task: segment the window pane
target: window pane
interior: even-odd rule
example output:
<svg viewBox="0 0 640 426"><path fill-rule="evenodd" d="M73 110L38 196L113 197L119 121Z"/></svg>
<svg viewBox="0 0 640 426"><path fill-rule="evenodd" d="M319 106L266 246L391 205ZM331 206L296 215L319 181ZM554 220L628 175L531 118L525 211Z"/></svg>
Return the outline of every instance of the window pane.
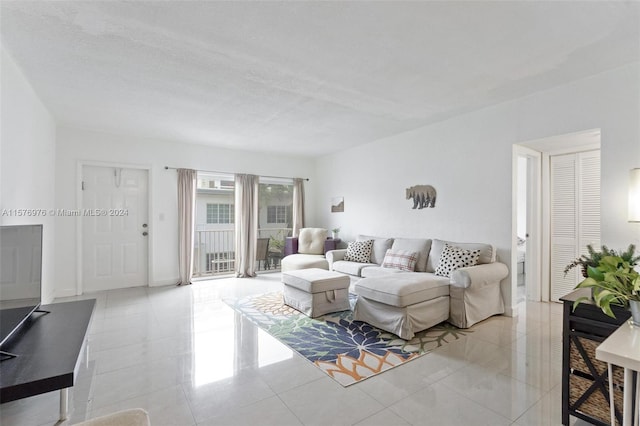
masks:
<svg viewBox="0 0 640 426"><path fill-rule="evenodd" d="M209 223L218 223L217 220L217 204L207 204L207 217L206 222Z"/></svg>

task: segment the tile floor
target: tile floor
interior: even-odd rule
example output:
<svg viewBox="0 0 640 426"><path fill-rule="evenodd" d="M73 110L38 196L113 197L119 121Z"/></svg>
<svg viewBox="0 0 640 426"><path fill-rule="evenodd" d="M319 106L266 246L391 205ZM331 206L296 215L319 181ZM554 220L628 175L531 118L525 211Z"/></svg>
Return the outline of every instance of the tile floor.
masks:
<svg viewBox="0 0 640 426"><path fill-rule="evenodd" d="M474 333L407 364L346 388L341 386L304 359L230 309L222 300L226 297L241 297L280 289L279 274L266 274L254 279L222 279L198 282L187 287L135 288L102 292L55 302L95 297L97 303L90 331L88 349L76 385L70 393L70 420L65 425L126 408L141 407L149 411L152 425L511 425L561 425L561 305L544 303L521 304L518 318L493 317L473 327ZM58 413L58 392L0 405L0 423L4 426L55 425Z"/></svg>

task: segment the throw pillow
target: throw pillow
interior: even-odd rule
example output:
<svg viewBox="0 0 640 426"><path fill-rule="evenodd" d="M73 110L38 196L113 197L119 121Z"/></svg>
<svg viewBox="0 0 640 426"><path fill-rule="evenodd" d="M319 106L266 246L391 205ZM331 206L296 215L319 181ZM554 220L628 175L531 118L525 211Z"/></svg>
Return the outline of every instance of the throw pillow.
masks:
<svg viewBox="0 0 640 426"><path fill-rule="evenodd" d="M415 269L418 257L418 253L404 250L397 250L387 249L382 265L382 267L387 268L396 269L404 271L409 271L413 272Z"/></svg>
<svg viewBox="0 0 640 426"><path fill-rule="evenodd" d="M467 250L452 246L445 243L445 245L440 258L439 263L435 271L435 274L440 276L449 277L454 270L463 267L473 266L477 264L480 254L480 250Z"/></svg>
<svg viewBox="0 0 640 426"><path fill-rule="evenodd" d="M359 241L349 242L347 248L345 255L344 260L349 261L363 263L370 263L371 252L373 244L373 240L369 240L365 241Z"/></svg>

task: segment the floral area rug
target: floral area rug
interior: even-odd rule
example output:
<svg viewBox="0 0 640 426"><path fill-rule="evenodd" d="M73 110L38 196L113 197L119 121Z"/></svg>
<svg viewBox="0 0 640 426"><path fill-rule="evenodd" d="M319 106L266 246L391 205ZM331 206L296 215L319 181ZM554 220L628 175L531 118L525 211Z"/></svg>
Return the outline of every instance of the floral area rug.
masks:
<svg viewBox="0 0 640 426"><path fill-rule="evenodd" d="M224 300L227 304L264 330L309 360L342 385L348 386L410 361L473 331L459 329L446 323L441 324L419 333L410 341L404 340L393 334L384 331L363 322L352 320L352 310L334 313L313 319L284 304L281 291L256 296L252 296L237 300ZM353 309L357 296L350 294L350 302Z"/></svg>

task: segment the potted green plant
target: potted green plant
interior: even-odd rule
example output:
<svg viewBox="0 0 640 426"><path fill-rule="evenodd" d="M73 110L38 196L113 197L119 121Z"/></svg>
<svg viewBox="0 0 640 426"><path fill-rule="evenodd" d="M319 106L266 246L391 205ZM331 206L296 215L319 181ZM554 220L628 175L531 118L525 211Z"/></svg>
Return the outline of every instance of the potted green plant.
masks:
<svg viewBox="0 0 640 426"><path fill-rule="evenodd" d="M578 257L565 267L564 272L565 276L572 268L579 266L581 267L581 271L584 278L589 277L587 272L589 267L597 267L602 259L607 256L617 256L621 258L632 266L635 266L640 260L640 255L635 256L635 245L631 244L628 247L625 251L619 253L615 250L609 249L606 245L602 245L600 251L595 250L591 244L586 246L588 254Z"/></svg>
<svg viewBox="0 0 640 426"><path fill-rule="evenodd" d="M276 251L282 253L283 253L285 244L285 241L284 230L279 230L275 235L271 235L270 237L269 246L270 251Z"/></svg>
<svg viewBox="0 0 640 426"><path fill-rule="evenodd" d="M338 239L339 233L341 228L339 227L337 227L332 229L332 238L334 239Z"/></svg>
<svg viewBox="0 0 640 426"><path fill-rule="evenodd" d="M631 263L620 256L604 256L596 267L588 266L588 277L575 288L591 288L593 292L593 299L596 305L608 316L615 318L612 306L628 307L631 311L634 323L640 324L640 275ZM574 304L574 309L581 302L588 298L582 296Z"/></svg>

